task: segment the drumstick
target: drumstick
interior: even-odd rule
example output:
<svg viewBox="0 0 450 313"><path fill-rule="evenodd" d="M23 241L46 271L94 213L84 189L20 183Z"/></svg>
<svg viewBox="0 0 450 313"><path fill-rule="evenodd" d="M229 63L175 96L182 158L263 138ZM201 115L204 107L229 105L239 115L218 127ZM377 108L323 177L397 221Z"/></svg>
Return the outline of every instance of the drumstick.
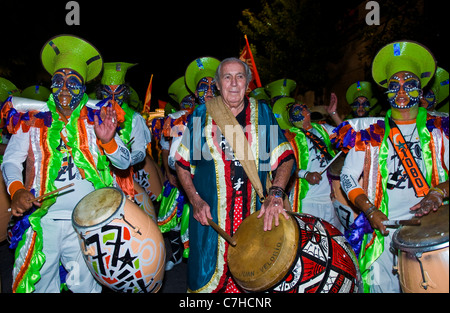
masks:
<svg viewBox="0 0 450 313"><path fill-rule="evenodd" d="M343 151L339 151L339 153L335 155L335 156L320 173L321 176L328 168L339 156Z"/></svg>
<svg viewBox="0 0 450 313"><path fill-rule="evenodd" d="M421 220L419 219L411 219L409 220L392 220L384 221L382 222L384 226L390 227L407 226L417 226L421 224Z"/></svg>
<svg viewBox="0 0 450 313"><path fill-rule="evenodd" d="M208 222L211 227L223 238L230 244L234 247L235 245L236 247L236 241L227 233L221 228L212 220L208 218Z"/></svg>
<svg viewBox="0 0 450 313"><path fill-rule="evenodd" d="M132 137L129 141L127 145L126 145L129 150L130 147L133 143L135 139L135 137Z"/></svg>
<svg viewBox="0 0 450 313"><path fill-rule="evenodd" d="M33 199L29 200L29 202L39 201L40 200L54 194L66 189L73 186L74 184L74 182L63 187L57 189L53 191L42 195Z"/></svg>

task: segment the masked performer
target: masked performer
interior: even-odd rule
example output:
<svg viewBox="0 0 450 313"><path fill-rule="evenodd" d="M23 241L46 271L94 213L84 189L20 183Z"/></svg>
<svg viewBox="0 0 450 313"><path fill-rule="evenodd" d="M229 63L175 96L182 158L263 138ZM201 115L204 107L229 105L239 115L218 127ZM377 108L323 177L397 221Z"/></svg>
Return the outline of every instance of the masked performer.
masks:
<svg viewBox="0 0 450 313"><path fill-rule="evenodd" d="M116 102L121 107L125 114L124 118L124 122L118 125L118 134L122 140L129 149L131 153L131 166L125 170L114 169L115 178L118 184L125 194L136 200L145 200L138 203L156 222L156 218L151 200L146 197L142 198L142 193L145 186L137 187L138 183L133 180L134 172L132 166L144 162L147 150L147 146L151 141L151 134L143 117L127 104L130 99L131 89L125 82L125 77L128 70L136 64L122 62L114 62L110 63L105 63L101 82L97 89L97 98ZM151 210L144 208L152 208Z"/></svg>
<svg viewBox="0 0 450 313"><path fill-rule="evenodd" d="M327 166L329 161L335 156L335 152L330 142L329 136L335 127L324 123L320 124L311 122L311 113L306 105L300 103L296 103L294 99L289 97L284 97L275 102L273 109L276 118L281 128L286 130L285 134L294 149L298 171L289 198L292 205L293 211L308 214L322 218L330 223L339 229L342 228L334 209L331 199L331 187L326 172L322 173ZM337 98L333 94L330 106L336 107Z"/></svg>
<svg viewBox="0 0 450 313"><path fill-rule="evenodd" d="M188 233L189 211L189 205L188 200L183 190L179 185L175 169L175 152L181 141L188 117L192 112L195 107L195 96L188 91L185 82L185 76L179 78L169 86L168 92L169 96L180 106L181 110L168 114L163 127L163 136L161 141L162 155L162 160L167 180L164 184L163 190L158 199L161 203L158 218L158 225L163 233L166 233L171 245L172 255L166 265L166 271L170 270L182 261L182 257L187 258L189 255L189 238Z"/></svg>
<svg viewBox="0 0 450 313"><path fill-rule="evenodd" d="M11 218L11 212L9 211L10 205L10 198L6 190L1 170L0 171L0 269L1 293L12 293L12 273L14 261L14 250L10 249L8 244L7 233L8 226ZM3 102L11 96L20 94L20 90L10 81L1 77L0 78L0 106L3 107ZM7 131L3 129L4 125L0 121L0 166L3 159L3 155L6 149L10 136Z"/></svg>
<svg viewBox="0 0 450 313"><path fill-rule="evenodd" d="M191 62L188 66L185 73L185 79L186 85L189 91L195 95L196 99L196 103L200 105L205 104L209 100L213 98L219 94L214 76L215 70L219 65L220 61L214 58L210 57L201 57Z"/></svg>
<svg viewBox="0 0 450 313"><path fill-rule="evenodd" d="M81 198L96 189L112 185L113 181L109 167L110 163L121 170L130 167L130 153L116 133L118 118L124 114L119 106L108 106L106 102L91 103L85 93L85 84L96 77L102 69L102 59L98 51L89 43L75 36L63 35L52 38L43 46L41 53L43 67L52 75L51 96L47 102L10 98L2 112L9 131L13 134L6 150L2 167L6 185L12 200L11 204L12 214L23 217L17 226L18 233L13 238L17 246L14 273L13 292L60 292L59 264L62 264L68 272L66 279L67 287L74 292L100 292L101 288L89 271L82 256L77 236L72 226L71 217L73 209ZM55 190L68 184L73 183L73 187L55 196L46 198L41 202L30 202L33 198ZM25 182L22 178L23 161L26 165Z"/></svg>
<svg viewBox="0 0 450 313"><path fill-rule="evenodd" d="M167 263L166 270L171 270L175 264L179 264L182 260L181 255L180 234L183 245L183 257L187 258L189 255L189 234L188 230L190 209L189 208L188 200L182 188L177 181L177 177L175 171L175 153L181 141L187 122L195 108L204 104L209 100L217 96L218 92L214 76L220 61L211 57L202 57L194 60L187 66L185 76L178 79L169 87L169 94L180 106L181 110L169 114L164 124L162 143L163 155L163 162L167 162L165 166L167 175L169 179L165 184L163 194L158 198L161 202L161 209L159 213L159 225L162 232L167 232L170 240L173 253L171 259Z"/></svg>
<svg viewBox="0 0 450 313"><path fill-rule="evenodd" d="M436 68L435 59L426 47L414 42L403 41L388 44L378 52L373 61L372 74L376 83L387 90L386 94L391 108L384 119L372 118L349 120L340 125L336 130L337 137L333 139L338 148L349 149L341 175L341 184L350 201L362 212L355 220L355 232L349 237L359 257L360 268L366 292L400 292L399 278L393 274L393 253L389 251L392 235L382 223L387 220L409 219L415 215L408 209L419 202L435 186L448 180L448 137L448 118L438 117L427 114L426 109L419 107L423 89L434 75ZM362 186L357 182L363 174ZM361 239L355 235L365 233ZM364 232L357 231L364 228Z"/></svg>
<svg viewBox="0 0 450 313"><path fill-rule="evenodd" d="M433 111L435 110L439 112L449 114L449 72L438 66L435 75L430 83L424 90L423 100L421 106L426 108L429 111Z"/></svg>
<svg viewBox="0 0 450 313"><path fill-rule="evenodd" d="M146 150L147 145L151 142L151 135L149 130L143 117L128 105L130 98L131 88L125 82L125 77L128 70L137 64L122 62L113 62L111 63L105 63L101 84L98 89L97 94L97 99L106 99L114 101L118 103L125 113L125 121L120 127L119 134L123 142L131 147L131 161L132 165L142 162L145 158Z"/></svg>
<svg viewBox="0 0 450 313"><path fill-rule="evenodd" d="M372 84L366 81L358 81L353 84L347 89L346 96L347 103L351 106L352 111L350 116L347 118L353 118L375 116L380 116L382 108L377 99L373 97Z"/></svg>

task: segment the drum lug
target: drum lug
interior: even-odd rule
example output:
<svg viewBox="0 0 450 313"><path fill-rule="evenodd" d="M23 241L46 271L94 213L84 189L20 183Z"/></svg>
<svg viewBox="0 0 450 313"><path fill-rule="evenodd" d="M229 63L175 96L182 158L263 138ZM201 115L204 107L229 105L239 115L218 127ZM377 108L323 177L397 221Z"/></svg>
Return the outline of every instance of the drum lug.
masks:
<svg viewBox="0 0 450 313"><path fill-rule="evenodd" d="M142 234L139 227L134 227L133 230L133 235L135 238L137 234L142 235Z"/></svg>
<svg viewBox="0 0 450 313"><path fill-rule="evenodd" d="M423 289L427 290L429 285L426 279L425 274L423 267L423 265L420 259L422 257L422 253L420 252L419 252L415 254L416 259L419 264L421 272L422 277L422 281L420 285Z"/></svg>
<svg viewBox="0 0 450 313"><path fill-rule="evenodd" d="M397 255L394 251L393 256L393 264L392 271L394 275L397 275L398 273Z"/></svg>
<svg viewBox="0 0 450 313"><path fill-rule="evenodd" d="M87 249L84 249L82 250L84 255L88 255L93 256L95 255L95 251L93 247L91 246L90 248L86 250Z"/></svg>
<svg viewBox="0 0 450 313"><path fill-rule="evenodd" d="M86 240L82 234L83 233L79 233L79 237L81 240L81 249L83 254L87 256L88 255L94 256L95 254L95 252L93 246L92 246L88 249L86 249Z"/></svg>
<svg viewBox="0 0 450 313"><path fill-rule="evenodd" d="M121 214L121 216L124 222L132 228L134 232L134 237L137 234L142 235L142 233L140 231L139 227L136 227L134 226L126 220L123 214Z"/></svg>

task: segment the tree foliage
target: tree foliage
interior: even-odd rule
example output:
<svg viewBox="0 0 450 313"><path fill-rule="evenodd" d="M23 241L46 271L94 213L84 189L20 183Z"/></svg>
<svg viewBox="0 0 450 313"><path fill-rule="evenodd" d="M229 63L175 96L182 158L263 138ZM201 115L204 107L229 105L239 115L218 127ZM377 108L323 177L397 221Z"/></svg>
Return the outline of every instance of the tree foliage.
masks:
<svg viewBox="0 0 450 313"><path fill-rule="evenodd" d="M426 23L423 14L424 5L423 1L413 0L395 1L397 0L385 0L379 2L380 6L380 14L382 18L382 22L378 27L374 27L366 25L360 29L360 36L361 40L367 42L366 49L360 55L360 57L368 56L371 60L381 48L391 42L404 39L417 41L423 43L426 41L426 37L430 35L424 26Z"/></svg>
<svg viewBox="0 0 450 313"><path fill-rule="evenodd" d="M241 12L246 22L240 20L238 26L241 31L248 36L262 82L266 84L278 79L287 78L295 80L299 89L303 91L308 90L320 90L326 82L327 78L326 68L327 62L336 58L336 25L339 15L334 9L335 4L328 1L308 0L261 0L261 12L253 12L248 9Z"/></svg>
<svg viewBox="0 0 450 313"><path fill-rule="evenodd" d="M445 11L441 5L433 1L415 0L406 0L402 1L390 0L376 1L380 6L381 25L366 25L365 16L369 12L365 7L368 1L360 0L332 1L308 0L260 0L260 8L243 10L238 26L242 33L247 34L261 79L262 83L266 84L278 79L287 78L295 80L301 93L308 90L318 91L333 84L330 78L327 67L331 63L339 65L350 41L357 41L364 43L365 49L353 52L367 61L368 72L374 56L379 49L390 42L404 39L417 41L427 46L433 51L440 52L445 32ZM339 79L339 73L333 73L333 79Z"/></svg>

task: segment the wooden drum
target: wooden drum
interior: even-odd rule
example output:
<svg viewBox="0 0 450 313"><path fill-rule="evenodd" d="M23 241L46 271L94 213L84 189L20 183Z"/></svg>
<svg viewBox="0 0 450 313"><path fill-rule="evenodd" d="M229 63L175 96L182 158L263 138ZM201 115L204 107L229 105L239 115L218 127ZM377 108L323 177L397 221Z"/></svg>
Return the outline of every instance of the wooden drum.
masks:
<svg viewBox="0 0 450 313"><path fill-rule="evenodd" d="M144 161L135 166L134 179L136 182L146 190L152 201L156 201L162 190L163 182L161 170L154 160L147 154Z"/></svg>
<svg viewBox="0 0 450 313"><path fill-rule="evenodd" d="M230 271L237 284L248 292L258 292L262 291L271 292L296 293L349 293L361 291L361 282L358 264L352 249L344 237L334 226L323 220L307 214L292 214L288 220L280 216L280 223L278 227L273 226L271 231L263 232L263 218L257 219L258 212L255 212L244 220L233 237L236 241L236 247L229 246L228 253L228 263Z"/></svg>
<svg viewBox="0 0 450 313"><path fill-rule="evenodd" d="M427 215L422 216L420 226L403 226L394 233L392 243L392 247L397 250L398 258L398 272L402 290L406 293L449 293L449 205L443 205L435 212L431 212Z"/></svg>
<svg viewBox="0 0 450 313"><path fill-rule="evenodd" d="M157 292L161 287L164 275L165 261L165 244L161 233L158 227L144 211L126 197L121 190L114 188L103 188L94 191L82 198L75 208L72 215L72 223L79 236L80 245L87 265L94 277L102 284L117 292Z"/></svg>
<svg viewBox="0 0 450 313"><path fill-rule="evenodd" d="M8 210L10 207L10 197L6 190L6 187L3 179L2 172L0 169L0 243L7 239L7 230L12 214Z"/></svg>
<svg viewBox="0 0 450 313"><path fill-rule="evenodd" d="M146 190L135 181L134 182L134 188L135 192L134 199L136 204L147 213L154 222L157 223L157 217L153 203L149 195L148 195Z"/></svg>

